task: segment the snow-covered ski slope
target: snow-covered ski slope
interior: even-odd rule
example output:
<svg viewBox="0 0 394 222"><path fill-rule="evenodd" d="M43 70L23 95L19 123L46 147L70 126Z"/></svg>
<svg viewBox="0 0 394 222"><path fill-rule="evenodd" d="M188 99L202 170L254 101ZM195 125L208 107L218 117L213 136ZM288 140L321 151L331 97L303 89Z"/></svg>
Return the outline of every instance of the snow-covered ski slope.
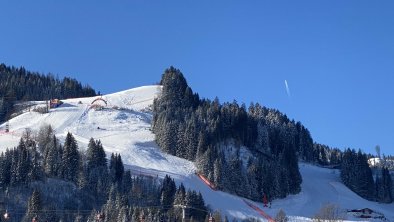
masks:
<svg viewBox="0 0 394 222"><path fill-rule="evenodd" d="M64 104L46 114L42 114L35 112L26 112L10 120L10 133L4 133L5 124L0 125L0 151L16 146L23 132L27 127L36 132L42 124L51 124L55 130L58 138L64 139L67 132L71 132L77 140L81 150L85 150L90 138L100 139L107 153L120 153L127 168L131 169L134 174L142 174L163 177L168 174L175 179L177 183L182 183L188 188L200 191L203 195L206 202L211 208L219 211L231 218L243 219L248 217L263 218L254 210L247 206L242 198L219 191L214 191L203 183L195 174L196 169L193 162L162 153L154 141L154 134L150 131L152 115L149 110L154 98L160 94L161 86L145 86L137 88L103 96L63 100ZM314 215L325 203L334 203L345 209L368 208L384 213L387 218L394 221L394 204L380 204L364 200L352 192L341 183L339 177L340 172L300 163L300 169L303 179L302 190L300 194L290 196L284 199L274 201L271 208L264 208L262 204L251 202L273 217L281 208L289 215L294 216L293 219L306 220ZM108 102L107 106L101 110L91 109L91 102L100 97ZM349 216L348 220L357 220Z"/></svg>

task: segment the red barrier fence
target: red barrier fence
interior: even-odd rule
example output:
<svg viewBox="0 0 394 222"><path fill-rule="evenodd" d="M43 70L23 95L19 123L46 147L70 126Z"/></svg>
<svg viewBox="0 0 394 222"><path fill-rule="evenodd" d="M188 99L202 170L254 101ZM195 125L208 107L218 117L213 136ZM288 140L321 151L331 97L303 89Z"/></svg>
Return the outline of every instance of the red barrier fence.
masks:
<svg viewBox="0 0 394 222"><path fill-rule="evenodd" d="M198 173L195 174L205 183L205 184L211 188L211 189L216 191L217 190L214 184L211 183L207 178L202 175Z"/></svg>
<svg viewBox="0 0 394 222"><path fill-rule="evenodd" d="M274 219L273 219L261 209L255 205L245 200L244 201L248 206L256 211L266 219L270 222L275 222Z"/></svg>

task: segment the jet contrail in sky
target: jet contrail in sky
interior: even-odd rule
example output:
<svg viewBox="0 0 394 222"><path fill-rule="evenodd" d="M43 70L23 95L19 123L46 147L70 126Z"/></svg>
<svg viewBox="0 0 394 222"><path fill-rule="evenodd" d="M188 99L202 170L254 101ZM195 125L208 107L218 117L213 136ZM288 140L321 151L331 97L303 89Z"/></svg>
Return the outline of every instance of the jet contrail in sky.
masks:
<svg viewBox="0 0 394 222"><path fill-rule="evenodd" d="M285 80L285 85L287 94L290 99L291 93L290 95L290 91L287 80Z"/></svg>

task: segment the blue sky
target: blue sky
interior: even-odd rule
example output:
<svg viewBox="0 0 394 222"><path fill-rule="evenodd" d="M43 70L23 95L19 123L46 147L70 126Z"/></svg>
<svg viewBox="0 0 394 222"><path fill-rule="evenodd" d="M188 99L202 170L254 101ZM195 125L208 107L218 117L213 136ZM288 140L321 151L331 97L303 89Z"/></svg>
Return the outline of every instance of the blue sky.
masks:
<svg viewBox="0 0 394 222"><path fill-rule="evenodd" d="M315 141L339 148L351 147L374 153L374 148L378 143L385 154L394 154L394 1L339 0L335 1L227 1L141 1L49 1L5 1L1 2L0 25L0 61L9 65L22 66L29 70L70 76L90 85L104 94L158 82L164 69L172 65L182 70L190 86L203 97L212 99L217 95L222 102L235 100L248 104L253 101L286 113L289 117L300 121L310 130ZM287 96L285 85L287 79L291 95Z"/></svg>

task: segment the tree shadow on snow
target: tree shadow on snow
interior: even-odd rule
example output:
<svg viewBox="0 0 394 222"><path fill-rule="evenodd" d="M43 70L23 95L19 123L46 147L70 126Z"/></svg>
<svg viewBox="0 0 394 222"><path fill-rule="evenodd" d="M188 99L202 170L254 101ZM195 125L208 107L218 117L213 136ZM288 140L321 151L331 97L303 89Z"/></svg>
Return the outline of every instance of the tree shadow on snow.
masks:
<svg viewBox="0 0 394 222"><path fill-rule="evenodd" d="M133 115L140 120L148 124L152 123L151 122L151 115L147 114L147 113L131 110L121 110L118 115L117 115L115 119L118 120L127 120L128 118L132 118L131 115Z"/></svg>
<svg viewBox="0 0 394 222"><path fill-rule="evenodd" d="M154 141L149 141L147 142L139 142L135 143L136 146L145 150L147 155L151 157L153 159L161 161L165 161L167 160L162 154L159 147L157 145Z"/></svg>

